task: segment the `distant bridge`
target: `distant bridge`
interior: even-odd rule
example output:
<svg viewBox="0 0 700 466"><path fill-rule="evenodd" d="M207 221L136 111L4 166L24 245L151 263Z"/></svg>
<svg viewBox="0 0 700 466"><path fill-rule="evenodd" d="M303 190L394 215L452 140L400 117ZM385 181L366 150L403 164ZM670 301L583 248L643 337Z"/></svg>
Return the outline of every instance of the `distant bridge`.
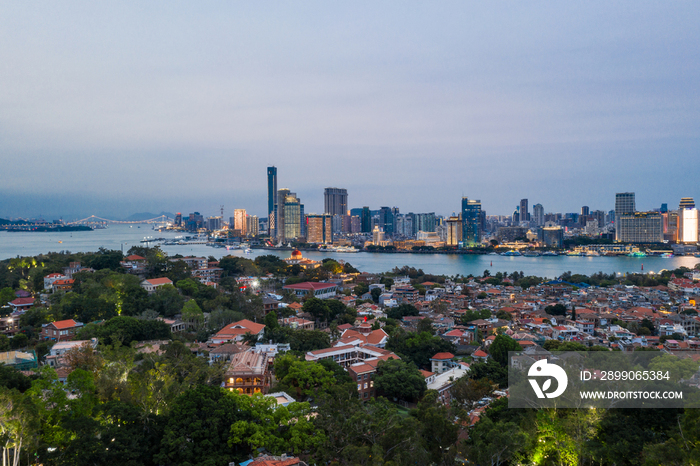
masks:
<svg viewBox="0 0 700 466"><path fill-rule="evenodd" d="M108 219L93 215L86 218L64 223L67 225L71 225L82 224L86 225L93 224L102 224L106 223L121 224L144 224L161 223L165 223L173 221L169 216L163 215L150 219L138 221L123 221Z"/></svg>

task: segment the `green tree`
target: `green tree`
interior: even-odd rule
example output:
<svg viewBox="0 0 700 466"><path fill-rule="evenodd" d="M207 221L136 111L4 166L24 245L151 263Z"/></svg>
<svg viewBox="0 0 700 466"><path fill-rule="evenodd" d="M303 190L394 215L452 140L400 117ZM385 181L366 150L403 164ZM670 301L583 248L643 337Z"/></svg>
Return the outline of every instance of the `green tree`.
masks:
<svg viewBox="0 0 700 466"><path fill-rule="evenodd" d="M15 294L12 288L8 287L6 287L0 290L0 308L5 306L16 298Z"/></svg>
<svg viewBox="0 0 700 466"><path fill-rule="evenodd" d="M504 367L507 367L508 363L508 351L521 351L522 348L518 342L506 335L498 335L489 347L489 354L493 359Z"/></svg>
<svg viewBox="0 0 700 466"><path fill-rule="evenodd" d="M408 401L416 401L421 398L427 389L425 378L413 363L408 363L402 360L390 359L386 361L380 361L377 367L377 374L374 379L375 386L379 393L388 397Z"/></svg>

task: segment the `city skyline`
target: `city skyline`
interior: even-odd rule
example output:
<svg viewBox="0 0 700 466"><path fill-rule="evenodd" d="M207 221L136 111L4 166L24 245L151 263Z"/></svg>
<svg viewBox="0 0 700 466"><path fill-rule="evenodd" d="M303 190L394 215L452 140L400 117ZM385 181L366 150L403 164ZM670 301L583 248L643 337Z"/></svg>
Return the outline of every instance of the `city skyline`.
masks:
<svg viewBox="0 0 700 466"><path fill-rule="evenodd" d="M118 5L28 5L14 2L0 7L6 26L0 32L4 70L0 78L0 148L4 164L0 177L0 216L78 217L91 214L124 217L139 211L217 211L220 204L265 216L264 184L259 175L268 165L279 167L279 185L293 188L311 212L323 212L322 188L339 185L349 191L349 207L398 205L403 211L458 213L460 197L480 198L487 213L509 215L524 197L552 212L578 212L582 205L608 211L615 192L636 192L639 209L647 210L688 197L700 198L690 165L696 159L700 132L699 64L695 46L700 40L697 22L700 5L691 2L662 5L620 3L513 5L508 3L379 5L374 3L338 5L309 2L302 5L215 4L177 5L167 10L128 2Z"/></svg>

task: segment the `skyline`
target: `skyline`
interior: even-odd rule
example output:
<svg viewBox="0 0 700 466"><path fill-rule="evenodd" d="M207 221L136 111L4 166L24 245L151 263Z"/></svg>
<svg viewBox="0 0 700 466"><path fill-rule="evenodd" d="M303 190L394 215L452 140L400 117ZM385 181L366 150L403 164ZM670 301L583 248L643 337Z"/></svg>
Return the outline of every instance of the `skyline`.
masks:
<svg viewBox="0 0 700 466"><path fill-rule="evenodd" d="M0 179L0 217L35 216L77 218L93 214L120 217L143 211L195 211L214 216L222 203L228 213L239 207L262 217L266 212L266 166L278 166L280 186L297 193L309 212L322 213L324 187L348 189L348 207L398 206L402 212L458 213L462 196L480 200L488 215L509 215L524 197L550 212L576 212L584 205L606 211L613 209L615 192L636 192L638 209L675 208L682 197L700 198L692 167L700 140L700 65L697 52L700 5L690 2L656 5L594 3L585 5L513 4L466 5L455 2L440 5L355 3L351 6L306 2L294 5L183 3L144 6L137 3L57 5L47 2L40 7L11 3L0 6L6 25L1 31L0 114L0 153L5 154Z"/></svg>

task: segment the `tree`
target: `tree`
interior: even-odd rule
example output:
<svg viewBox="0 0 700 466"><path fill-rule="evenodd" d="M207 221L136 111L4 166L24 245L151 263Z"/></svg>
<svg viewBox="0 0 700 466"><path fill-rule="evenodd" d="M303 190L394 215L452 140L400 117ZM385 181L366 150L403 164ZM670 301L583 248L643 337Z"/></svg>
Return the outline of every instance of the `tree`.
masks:
<svg viewBox="0 0 700 466"><path fill-rule="evenodd" d="M508 373L507 368L503 366L490 357L485 363L476 363L471 365L470 368L469 377L475 380L480 380L485 378L497 384L502 388L508 386Z"/></svg>
<svg viewBox="0 0 700 466"><path fill-rule="evenodd" d="M204 324L204 317L203 313L201 309L197 304L195 300L190 300L185 303L182 309L182 319L188 326L196 331L200 329Z"/></svg>
<svg viewBox="0 0 700 466"><path fill-rule="evenodd" d="M420 314L418 309L414 306L407 303L403 303L397 307L391 308L387 311L387 317L393 319L400 320L406 316L417 316Z"/></svg>
<svg viewBox="0 0 700 466"><path fill-rule="evenodd" d="M318 298L312 297L306 301L302 307L302 312L309 313L316 319L323 322L327 322L330 315L330 309L324 300Z"/></svg>
<svg viewBox="0 0 700 466"><path fill-rule="evenodd" d="M452 343L427 332L421 333L396 333L389 337L386 347L390 350L396 352L398 355L411 361L419 367L428 367L430 362L430 358L436 354L442 352L453 352L457 351Z"/></svg>
<svg viewBox="0 0 700 466"><path fill-rule="evenodd" d="M508 363L508 351L520 351L523 349L518 342L506 335L498 335L489 347L489 353L493 359L504 367L507 367Z"/></svg>
<svg viewBox="0 0 700 466"><path fill-rule="evenodd" d="M433 327L431 319L427 318L423 318L425 319L420 320L417 326L417 333L426 332L432 335L436 332L435 331Z"/></svg>
<svg viewBox="0 0 700 466"><path fill-rule="evenodd" d="M6 287L0 290L0 308L4 307L5 306L16 298L15 294L12 288L8 287Z"/></svg>
<svg viewBox="0 0 700 466"><path fill-rule="evenodd" d="M556 304L554 305L546 306L544 310L548 314L558 316L565 316L567 311L566 307L564 305L560 304Z"/></svg>
<svg viewBox="0 0 700 466"><path fill-rule="evenodd" d="M460 377L451 389L452 398L451 399L451 405L459 411L467 413L473 409L478 401L490 394L493 390L494 383L486 377L478 380L472 379L468 377Z"/></svg>
<svg viewBox="0 0 700 466"><path fill-rule="evenodd" d="M402 360L390 359L386 361L380 361L377 367L377 374L374 379L375 386L380 394L384 395L390 398L399 399L407 401L415 401L421 398L427 389L425 378L413 363L408 363Z"/></svg>
<svg viewBox="0 0 700 466"><path fill-rule="evenodd" d="M378 303L379 301L379 297L382 293L382 290L379 288L373 288L370 292L372 299L375 302L373 303Z"/></svg>
<svg viewBox="0 0 700 466"><path fill-rule="evenodd" d="M284 376L278 381L278 388L291 394L295 395L297 399L304 400L312 397L315 398L320 393L324 393L335 384L335 378L333 373L327 370L320 364L310 361L297 361L291 362L282 373Z"/></svg>
<svg viewBox="0 0 700 466"><path fill-rule="evenodd" d="M515 422L495 423L487 416L483 416L470 432L470 434L467 445L466 455L469 460L477 464L495 466L508 463L513 456L520 448L524 447L527 441L527 437L520 427Z"/></svg>

